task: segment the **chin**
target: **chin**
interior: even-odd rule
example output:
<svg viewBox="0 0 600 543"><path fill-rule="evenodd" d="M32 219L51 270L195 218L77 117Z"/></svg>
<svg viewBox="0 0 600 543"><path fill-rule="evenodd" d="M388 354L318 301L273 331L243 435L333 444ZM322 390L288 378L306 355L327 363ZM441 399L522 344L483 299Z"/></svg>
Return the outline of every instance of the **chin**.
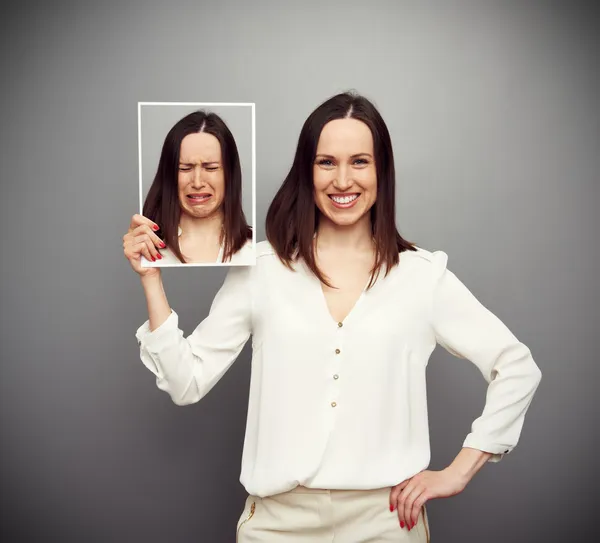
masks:
<svg viewBox="0 0 600 543"><path fill-rule="evenodd" d="M343 214L338 214L340 215L334 213L327 215L328 219L335 224L339 226L351 226L357 223L361 219L363 215L357 213L341 215Z"/></svg>

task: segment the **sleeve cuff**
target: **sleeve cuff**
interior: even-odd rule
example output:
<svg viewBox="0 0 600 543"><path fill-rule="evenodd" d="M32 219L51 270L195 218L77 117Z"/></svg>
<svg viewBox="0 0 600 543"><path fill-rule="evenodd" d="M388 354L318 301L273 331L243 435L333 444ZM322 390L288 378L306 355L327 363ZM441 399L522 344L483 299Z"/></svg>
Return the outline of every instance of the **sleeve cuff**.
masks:
<svg viewBox="0 0 600 543"><path fill-rule="evenodd" d="M488 460L488 462L497 463L505 456L503 455L510 453L514 447L491 442L490 440L482 439L474 434L469 434L463 442L463 447L466 447L480 450L486 452L493 454Z"/></svg>
<svg viewBox="0 0 600 543"><path fill-rule="evenodd" d="M178 330L178 316L176 312L171 309L171 313L163 323L153 331L150 330L149 319L136 330L136 337L139 347L150 352L158 352L165 338L173 332Z"/></svg>

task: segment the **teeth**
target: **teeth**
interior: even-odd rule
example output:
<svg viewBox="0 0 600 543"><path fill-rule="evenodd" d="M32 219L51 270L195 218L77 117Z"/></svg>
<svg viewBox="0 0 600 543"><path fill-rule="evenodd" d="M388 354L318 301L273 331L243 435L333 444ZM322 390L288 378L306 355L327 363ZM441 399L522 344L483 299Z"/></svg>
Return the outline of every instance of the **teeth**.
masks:
<svg viewBox="0 0 600 543"><path fill-rule="evenodd" d="M331 196L331 199L337 203L343 204L347 204L353 201L358 198L357 194L348 196L341 197L335 196Z"/></svg>

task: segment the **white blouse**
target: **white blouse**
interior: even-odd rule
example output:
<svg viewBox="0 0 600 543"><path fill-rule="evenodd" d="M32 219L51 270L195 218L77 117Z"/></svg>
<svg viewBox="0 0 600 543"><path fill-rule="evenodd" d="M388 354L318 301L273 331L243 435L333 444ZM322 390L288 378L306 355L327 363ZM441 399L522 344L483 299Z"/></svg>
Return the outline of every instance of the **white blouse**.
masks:
<svg viewBox="0 0 600 543"><path fill-rule="evenodd" d="M223 262L224 246L221 244L217 258L214 263L203 263L204 265L219 264L238 266L255 265L255 254L254 245L251 238L237 251L233 254L230 261ZM195 263L182 263L172 251L168 248L158 250L163 258L154 262L149 260L142 256L144 267L183 266L188 266Z"/></svg>
<svg viewBox="0 0 600 543"><path fill-rule="evenodd" d="M284 266L266 241L257 244L256 267L231 268L208 313L190 336L185 338L174 311L160 327L151 332L148 320L136 332L143 363L155 375L158 388L168 393L176 405L191 405L204 397L233 363L251 335L253 351L249 401L240 480L249 494L264 497L289 490L298 485L328 489L370 489L392 486L428 467L430 458L426 389L426 365L437 342L455 356L473 361L489 384L485 406L462 445L494 453L490 460L496 462L516 446L528 408L542 375L530 352L495 315L488 311L446 266L447 256L443 251L430 252L422 249L400 253L400 263L383 279L383 273L371 289L364 291L344 322L335 322L329 313L320 283L303 262L297 264L295 273Z"/></svg>

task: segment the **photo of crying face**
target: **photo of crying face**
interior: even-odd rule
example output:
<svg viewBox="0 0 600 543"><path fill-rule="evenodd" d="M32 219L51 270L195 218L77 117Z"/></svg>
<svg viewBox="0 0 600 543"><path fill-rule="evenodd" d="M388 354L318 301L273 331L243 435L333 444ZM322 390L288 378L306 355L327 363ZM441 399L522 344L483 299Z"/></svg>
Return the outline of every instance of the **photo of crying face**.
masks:
<svg viewBox="0 0 600 543"><path fill-rule="evenodd" d="M154 262L147 262L149 266L180 264L243 263L253 258L252 229L247 223L242 206L242 177L239 155L233 135L223 120L215 113L196 111L181 119L172 127L164 140L156 173L143 207L143 215L156 223L160 228L157 234L165 242L166 248L160 250L160 257Z"/></svg>
<svg viewBox="0 0 600 543"><path fill-rule="evenodd" d="M185 136L181 143L178 170L178 180L179 200L182 214L188 215L189 219L200 218L204 219L212 216L216 220L222 220L223 209L222 205L225 192L225 182L220 143L214 135L206 132L199 132Z"/></svg>

